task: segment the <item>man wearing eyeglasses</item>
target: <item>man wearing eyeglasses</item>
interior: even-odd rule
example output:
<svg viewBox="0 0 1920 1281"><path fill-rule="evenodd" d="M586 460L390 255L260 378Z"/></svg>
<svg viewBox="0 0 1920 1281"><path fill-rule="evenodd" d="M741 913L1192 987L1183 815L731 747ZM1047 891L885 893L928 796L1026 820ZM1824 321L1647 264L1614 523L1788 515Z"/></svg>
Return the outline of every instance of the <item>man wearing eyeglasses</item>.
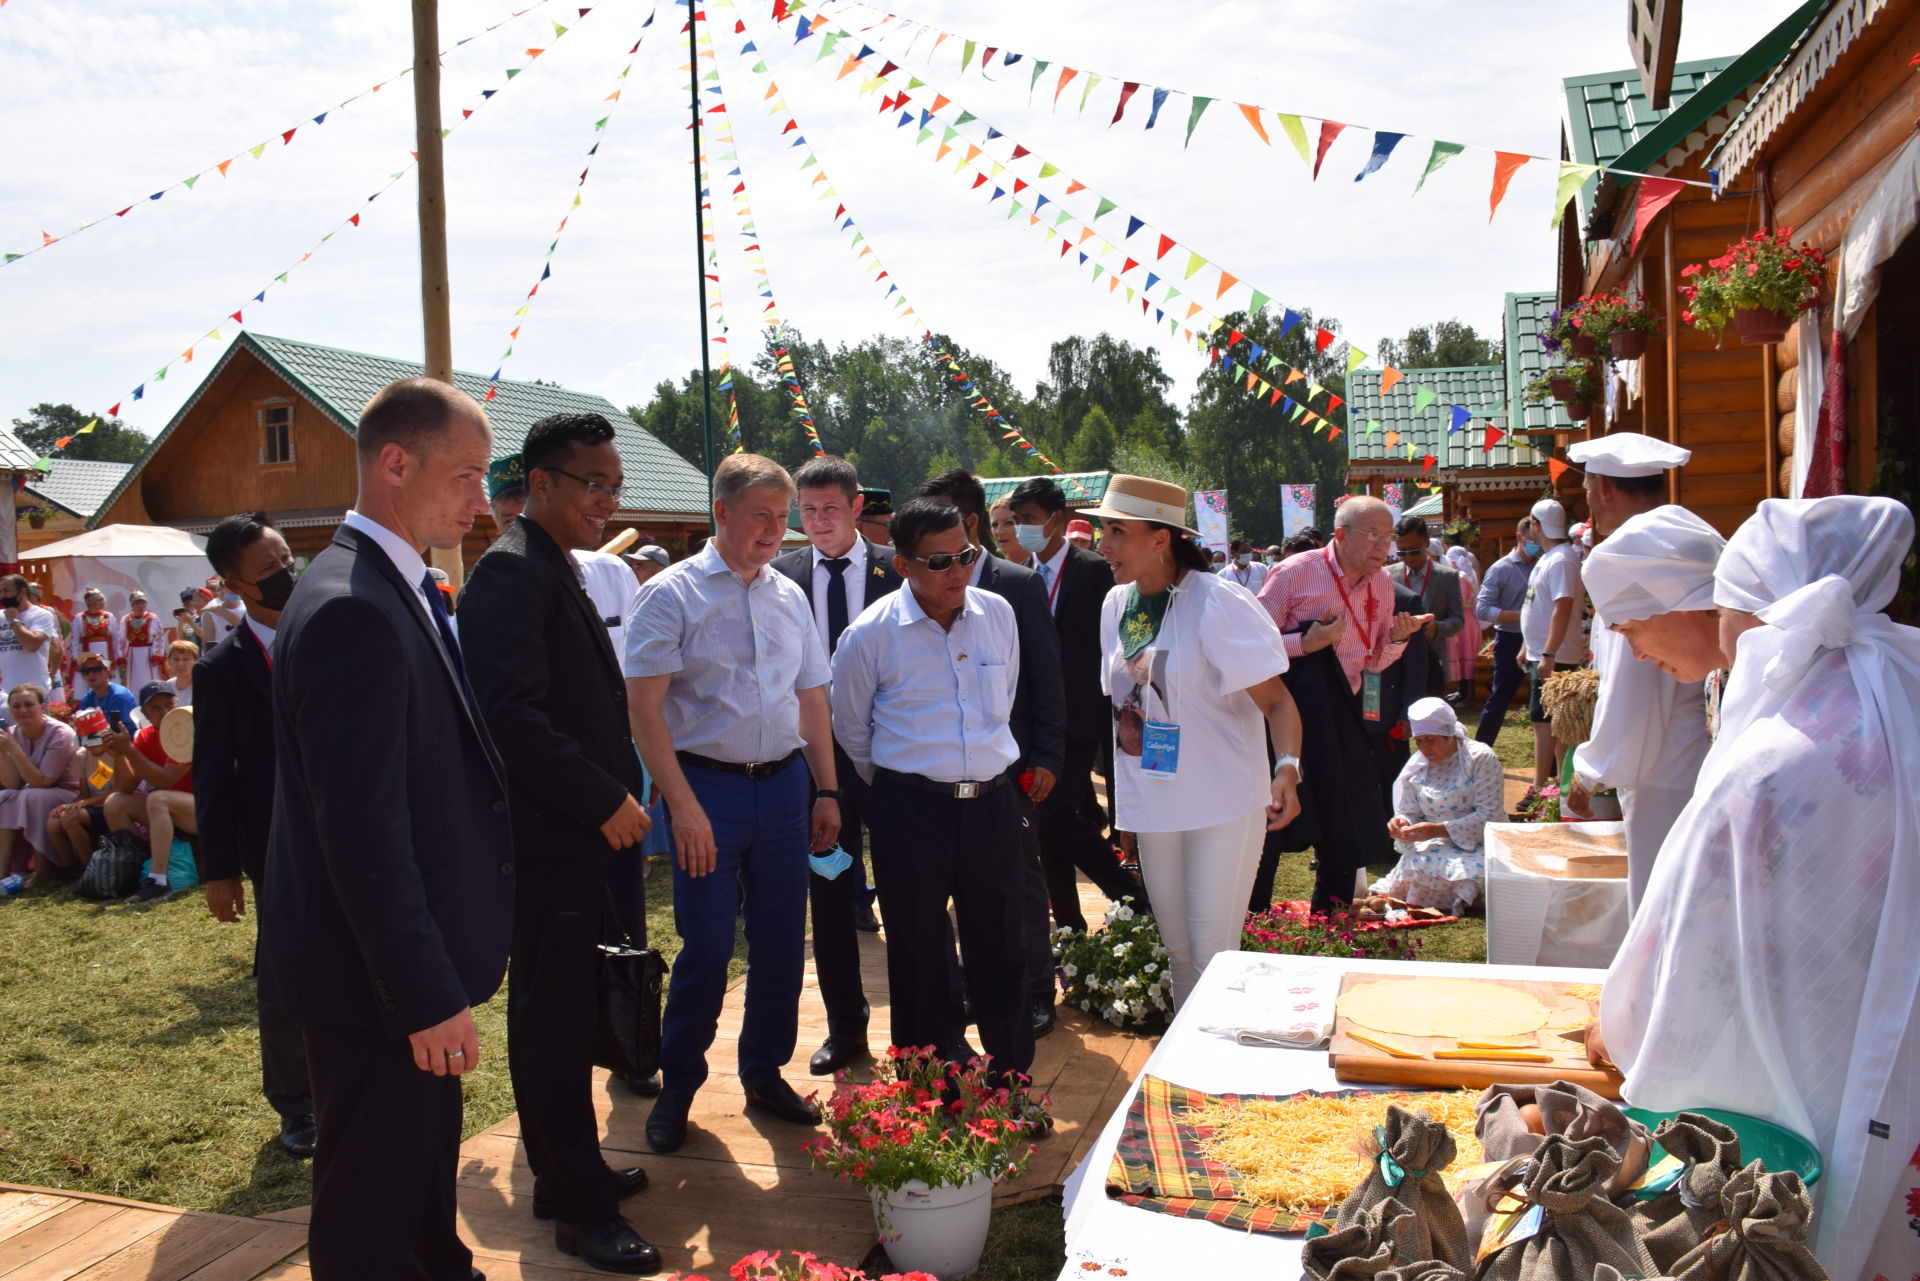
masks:
<svg viewBox="0 0 1920 1281"><path fill-rule="evenodd" d="M1403 515L1394 528L1394 541L1400 560L1387 571L1394 583L1408 588L1420 598L1422 609L1433 617L1422 629L1426 639L1423 678L1425 693L1443 697L1447 683L1445 654L1449 640L1465 625L1464 605L1458 573L1430 551L1431 533L1424 517Z"/></svg>
<svg viewBox="0 0 1920 1281"><path fill-rule="evenodd" d="M945 936L947 902L954 901L968 996L995 1073L1026 1072L1034 1055L1023 932L1025 857L1019 826L1028 810L1016 780L1020 750L1009 723L1021 669L1020 641L1013 609L1003 598L967 585L982 550L971 543L959 508L940 498L907 502L894 516L895 566L909 585L868 608L843 634L834 661L831 694L835 735L860 776L870 783L868 811L878 893L888 928L888 975L894 1045L933 1045L949 1060L963 1052L951 1021L948 947L929 945Z"/></svg>

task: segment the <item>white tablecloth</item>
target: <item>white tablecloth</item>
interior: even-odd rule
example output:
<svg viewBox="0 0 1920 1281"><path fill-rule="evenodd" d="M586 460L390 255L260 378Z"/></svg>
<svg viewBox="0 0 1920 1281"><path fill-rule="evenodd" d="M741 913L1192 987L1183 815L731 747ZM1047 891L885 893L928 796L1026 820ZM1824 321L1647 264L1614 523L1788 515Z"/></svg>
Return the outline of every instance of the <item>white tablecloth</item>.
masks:
<svg viewBox="0 0 1920 1281"><path fill-rule="evenodd" d="M1485 831L1487 950L1489 962L1516 965L1609 966L1628 927L1629 881L1624 877L1602 879L1547 876L1521 868L1512 861L1504 837L1508 832L1532 830L1535 824L1487 824ZM1598 821L1564 824L1568 830L1599 835L1623 834L1623 822ZM1551 855L1539 855L1540 862L1565 864Z"/></svg>
<svg viewBox="0 0 1920 1281"><path fill-rule="evenodd" d="M1329 967L1340 971L1600 983L1605 971L1449 963L1357 961L1280 957L1234 952L1215 955L1196 990L1144 1066L1143 1073L1211 1093L1278 1094L1354 1087L1335 1079L1325 1048L1306 1051L1242 1045L1201 1028L1271 1022L1274 1012L1246 1009L1250 998L1230 987L1252 966L1298 967L1303 973ZM1249 1233L1131 1207L1106 1197L1104 1183L1117 1141L1137 1089L1137 1080L1079 1167L1069 1176L1064 1195L1067 1259L1059 1281L1087 1281L1109 1275L1108 1268L1123 1268L1129 1281L1194 1281L1198 1278L1257 1276L1289 1281L1298 1275L1302 1236ZM1084 1268L1089 1261L1101 1264L1097 1271Z"/></svg>

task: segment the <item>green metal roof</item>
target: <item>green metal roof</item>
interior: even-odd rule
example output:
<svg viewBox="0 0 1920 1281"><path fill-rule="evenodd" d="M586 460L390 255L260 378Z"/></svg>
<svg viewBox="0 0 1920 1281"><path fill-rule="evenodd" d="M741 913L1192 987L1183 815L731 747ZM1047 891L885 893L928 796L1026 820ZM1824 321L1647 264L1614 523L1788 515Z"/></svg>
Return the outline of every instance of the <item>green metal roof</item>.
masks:
<svg viewBox="0 0 1920 1281"><path fill-rule="evenodd" d="M1630 69L1564 79L1567 111L1564 124L1566 151L1571 160L1587 164L1614 165L1664 120L1677 113L1685 115L1694 96L1736 60L1732 56L1677 64L1673 74L1671 105L1666 111L1653 108L1646 96L1638 70ZM1580 220L1583 226L1592 208L1598 180L1589 178L1578 194Z"/></svg>
<svg viewBox="0 0 1920 1281"><path fill-rule="evenodd" d="M1099 505L1102 500L1112 473L1108 471L1053 474L1050 478L1060 485L1066 496L1069 508L1089 508ZM981 479L988 507L1011 494L1021 484L1036 477L1030 476Z"/></svg>
<svg viewBox="0 0 1920 1281"><path fill-rule="evenodd" d="M603 397L552 386L502 380L495 385L495 398L484 406L494 429L496 457L517 452L531 424L548 415L565 412L602 414L613 426L627 481L621 511L703 519L709 511L707 482L704 474L639 426L631 417ZM154 456L240 350L250 351L350 435L355 431L360 411L377 390L394 381L423 374L422 364L242 331L141 458L100 505L101 512L112 505ZM455 386L481 401L490 387L485 376L456 371Z"/></svg>
<svg viewBox="0 0 1920 1281"><path fill-rule="evenodd" d="M38 472L42 470L36 453L10 431L0 428L0 472Z"/></svg>
<svg viewBox="0 0 1920 1281"><path fill-rule="evenodd" d="M78 460L56 457L51 460L51 469L45 476L26 482L26 490L83 520L92 517L103 505L131 469L133 465L117 462Z"/></svg>
<svg viewBox="0 0 1920 1281"><path fill-rule="evenodd" d="M1357 369L1347 379L1348 462L1404 463L1417 469L1421 454L1433 454L1439 469L1476 470L1535 465L1537 458L1533 451L1504 440L1489 450L1483 450L1487 422L1507 431L1506 372L1502 365L1411 369L1384 397L1380 396L1381 370ZM1470 410L1472 421L1460 431L1449 433L1454 405ZM1422 387L1436 394L1424 408L1415 410ZM1385 440L1389 431L1399 434L1399 441L1389 450ZM1414 458L1406 458L1406 444L1414 445Z"/></svg>
<svg viewBox="0 0 1920 1281"><path fill-rule="evenodd" d="M1575 430L1560 401L1529 405L1525 403L1524 390L1528 382L1556 362L1541 346L1538 334L1546 316L1557 307L1557 296L1553 290L1506 294L1504 344L1507 366L1506 390L1509 404L1517 411L1513 416L1513 430L1548 429ZM1538 438L1544 449L1548 438Z"/></svg>

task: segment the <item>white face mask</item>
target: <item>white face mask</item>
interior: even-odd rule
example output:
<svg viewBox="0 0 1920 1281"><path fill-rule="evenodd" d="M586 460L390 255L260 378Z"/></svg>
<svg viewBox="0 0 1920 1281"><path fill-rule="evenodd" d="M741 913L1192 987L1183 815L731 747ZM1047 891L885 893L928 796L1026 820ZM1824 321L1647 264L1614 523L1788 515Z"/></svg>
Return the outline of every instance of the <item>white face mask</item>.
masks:
<svg viewBox="0 0 1920 1281"><path fill-rule="evenodd" d="M1016 539L1021 548L1031 554L1038 555L1050 541L1044 525L1015 525Z"/></svg>
<svg viewBox="0 0 1920 1281"><path fill-rule="evenodd" d="M1236 564L1241 567L1246 567L1250 565L1252 558L1250 554L1241 554L1236 557Z"/></svg>

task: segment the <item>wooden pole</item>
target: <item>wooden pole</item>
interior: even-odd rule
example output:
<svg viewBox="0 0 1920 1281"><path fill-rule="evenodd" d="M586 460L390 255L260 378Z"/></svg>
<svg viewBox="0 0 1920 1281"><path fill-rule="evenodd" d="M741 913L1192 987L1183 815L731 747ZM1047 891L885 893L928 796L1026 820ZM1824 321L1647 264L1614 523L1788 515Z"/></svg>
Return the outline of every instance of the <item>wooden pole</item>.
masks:
<svg viewBox="0 0 1920 1281"><path fill-rule="evenodd" d="M1677 365L1679 356L1678 337L1679 319L1675 316L1669 318L1666 328L1665 392L1668 443L1679 444L1679 426ZM1664 220L1662 259L1664 294L1669 297L1674 297L1677 283L1675 237L1676 207L1670 207L1659 215ZM1679 468L1668 468L1667 473L1668 503L1679 504Z"/></svg>
<svg viewBox="0 0 1920 1281"><path fill-rule="evenodd" d="M712 480L716 468L707 305L704 215L702 200L704 174L701 158L701 106L699 94L700 74L698 67L697 22L696 0L688 0L688 14L690 103L694 172L697 270L696 274L700 327L703 404L703 434L705 470L708 481L709 511L712 505L713 489Z"/></svg>
<svg viewBox="0 0 1920 1281"><path fill-rule="evenodd" d="M1775 497L1779 491L1778 417L1776 404L1778 376L1777 347L1770 342L1762 348L1762 379L1763 483L1761 493L1762 499ZM1755 171L1761 199L1763 226L1774 229L1774 211L1771 190L1771 165L1763 162Z"/></svg>
<svg viewBox="0 0 1920 1281"><path fill-rule="evenodd" d="M427 377L453 384L453 371L440 92L437 0L412 0L413 74L416 127L421 296L424 334L424 372ZM429 550L429 563L448 574L457 593L464 581L464 559L461 548Z"/></svg>

